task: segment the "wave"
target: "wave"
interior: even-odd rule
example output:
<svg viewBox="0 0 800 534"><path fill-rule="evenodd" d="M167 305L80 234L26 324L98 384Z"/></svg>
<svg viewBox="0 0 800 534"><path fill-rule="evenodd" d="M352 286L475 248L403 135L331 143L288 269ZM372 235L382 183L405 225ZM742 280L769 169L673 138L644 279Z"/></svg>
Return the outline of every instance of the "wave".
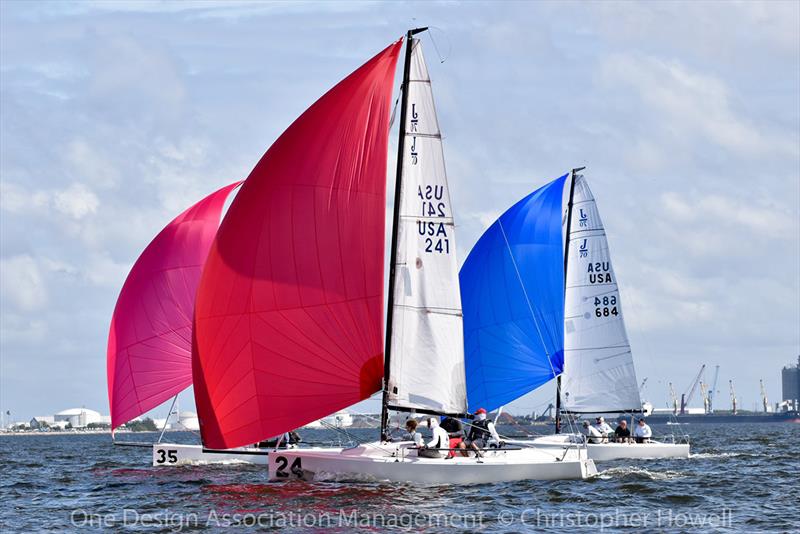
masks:
<svg viewBox="0 0 800 534"><path fill-rule="evenodd" d="M676 471L651 471L643 468L632 466L626 467L615 467L599 471L595 477L603 480L618 479L649 480L669 480L686 477L686 474Z"/></svg>
<svg viewBox="0 0 800 534"><path fill-rule="evenodd" d="M732 458L746 456L751 456L743 453L730 452L726 452L714 453L710 452L708 453L690 453L689 459L698 459L721 458Z"/></svg>

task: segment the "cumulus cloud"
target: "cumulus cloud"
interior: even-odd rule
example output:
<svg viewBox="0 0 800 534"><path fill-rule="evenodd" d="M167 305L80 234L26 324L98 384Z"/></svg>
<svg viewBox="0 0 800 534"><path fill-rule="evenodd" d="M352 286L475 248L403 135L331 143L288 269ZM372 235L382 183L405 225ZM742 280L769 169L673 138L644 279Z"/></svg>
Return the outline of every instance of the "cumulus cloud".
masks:
<svg viewBox="0 0 800 534"><path fill-rule="evenodd" d="M107 188L116 185L120 179L120 174L115 165L108 157L98 152L97 147L93 146L86 140L78 137L67 144L65 152L65 159L73 175L78 179L87 181L98 186Z"/></svg>
<svg viewBox="0 0 800 534"><path fill-rule="evenodd" d="M675 222L700 226L705 224L724 225L733 225L739 229L758 235L762 239L771 239L790 240L797 237L792 233L797 227L797 220L789 213L775 205L769 206L762 205L755 199L740 200L719 194L701 195L689 193L668 192L661 195L662 206L666 215Z"/></svg>
<svg viewBox="0 0 800 534"><path fill-rule="evenodd" d="M650 111L657 114L657 120L650 123L659 129L661 134L688 144L706 140L726 149L738 151L757 156L796 156L800 151L798 132L787 138L736 112L732 107L729 89L723 81L713 76L697 72L675 59L667 60L635 54L616 54L603 61L601 73L603 82L613 87L632 86Z"/></svg>
<svg viewBox="0 0 800 534"><path fill-rule="evenodd" d="M97 196L85 184L76 183L61 191L55 192L53 196L53 204L56 209L62 213L69 216L74 219L79 220L97 211L99 200Z"/></svg>
<svg viewBox="0 0 800 534"><path fill-rule="evenodd" d="M9 299L16 309L25 312L33 312L41 309L48 303L48 292L39 265L31 256L22 255L0 259L0 277L3 297Z"/></svg>
<svg viewBox="0 0 800 534"><path fill-rule="evenodd" d="M442 29L433 35L446 63L440 63L428 35L423 35L434 87L456 217L459 261L496 216L546 181L584 163L606 224L639 373L687 382L697 358L716 358L744 381L767 365L778 368L800 343L798 298L800 195L798 2L741 2L724 6L708 2L563 4L505 3L490 11L480 4L419 4L417 18ZM103 404L103 354L108 321L122 281L136 257L158 231L179 212L215 188L245 176L280 132L324 91L407 28L408 8L402 4L338 3L265 4L217 2L148 3L134 2L41 4L0 2L1 90L0 192L3 282L1 343L4 359L14 361L48 337L48 349L39 356L53 390L66 395L63 383L73 367L90 373L74 381L75 404ZM26 373L11 371L20 387L6 395L26 398ZM54 407L30 398L30 408L44 413Z"/></svg>
<svg viewBox="0 0 800 534"><path fill-rule="evenodd" d="M97 212L100 202L96 194L84 184L74 183L67 188L58 190L48 189L32 190L11 182L1 182L0 187L0 209L11 214L47 216L50 209L77 221Z"/></svg>

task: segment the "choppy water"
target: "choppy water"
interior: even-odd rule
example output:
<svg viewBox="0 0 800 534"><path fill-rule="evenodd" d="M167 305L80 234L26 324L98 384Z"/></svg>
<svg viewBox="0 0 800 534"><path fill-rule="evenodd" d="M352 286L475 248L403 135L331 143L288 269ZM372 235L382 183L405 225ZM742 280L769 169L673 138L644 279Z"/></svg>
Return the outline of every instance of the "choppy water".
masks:
<svg viewBox="0 0 800 534"><path fill-rule="evenodd" d="M622 461L598 464L600 475L588 481L520 482L464 487L377 483L266 482L266 466L236 465L151 468L149 449L111 446L109 435L33 436L0 436L0 531L33 531L85 528L108 530L121 528L160 532L242 529L252 526L295 533L329 527L342 532L396 529L416 532L469 531L508 532L577 530L612 531L624 526L663 532L703 531L800 532L800 424L762 424L758 425L689 425L680 428L692 434L692 456L689 460ZM331 430L303 431L305 440L331 440ZM167 436L186 443L197 439L190 434ZM370 439L376 431L356 429L352 433ZM153 434L138 434L124 439L155 440ZM672 433L673 427L653 427L656 434Z"/></svg>

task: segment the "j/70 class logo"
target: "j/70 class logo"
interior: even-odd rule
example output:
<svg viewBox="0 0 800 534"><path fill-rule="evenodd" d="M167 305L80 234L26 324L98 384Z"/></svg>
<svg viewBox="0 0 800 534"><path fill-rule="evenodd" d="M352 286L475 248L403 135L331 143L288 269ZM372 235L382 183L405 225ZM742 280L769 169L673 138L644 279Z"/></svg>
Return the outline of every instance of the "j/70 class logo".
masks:
<svg viewBox="0 0 800 534"><path fill-rule="evenodd" d="M579 208L579 227L587 227L588 225L588 215L585 213L583 208Z"/></svg>

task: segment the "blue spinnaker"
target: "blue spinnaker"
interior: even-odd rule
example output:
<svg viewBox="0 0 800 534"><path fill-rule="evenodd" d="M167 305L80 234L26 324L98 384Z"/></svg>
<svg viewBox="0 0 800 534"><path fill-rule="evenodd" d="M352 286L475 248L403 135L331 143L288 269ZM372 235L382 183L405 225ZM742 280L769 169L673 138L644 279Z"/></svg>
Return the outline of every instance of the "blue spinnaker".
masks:
<svg viewBox="0 0 800 534"><path fill-rule="evenodd" d="M479 408L493 410L526 394L560 374L563 369L564 325L564 253L562 239L562 202L566 174L522 199L504 213L480 238L469 254L460 272L460 283L462 299L468 405L471 412Z"/></svg>

